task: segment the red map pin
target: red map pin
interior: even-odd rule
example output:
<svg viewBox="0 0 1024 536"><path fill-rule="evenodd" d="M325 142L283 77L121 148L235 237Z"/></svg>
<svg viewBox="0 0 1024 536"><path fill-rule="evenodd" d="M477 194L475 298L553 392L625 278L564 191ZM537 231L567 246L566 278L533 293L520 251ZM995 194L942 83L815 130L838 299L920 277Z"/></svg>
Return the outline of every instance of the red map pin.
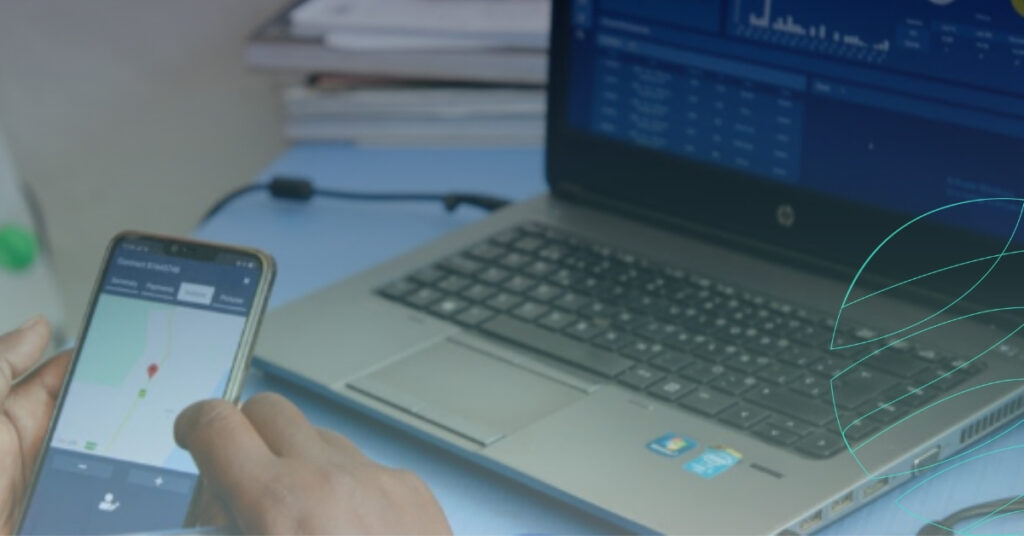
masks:
<svg viewBox="0 0 1024 536"><path fill-rule="evenodd" d="M153 376L157 373L159 369L158 365L154 363L155 364L150 364L147 368L147 373L149 378L152 379Z"/></svg>

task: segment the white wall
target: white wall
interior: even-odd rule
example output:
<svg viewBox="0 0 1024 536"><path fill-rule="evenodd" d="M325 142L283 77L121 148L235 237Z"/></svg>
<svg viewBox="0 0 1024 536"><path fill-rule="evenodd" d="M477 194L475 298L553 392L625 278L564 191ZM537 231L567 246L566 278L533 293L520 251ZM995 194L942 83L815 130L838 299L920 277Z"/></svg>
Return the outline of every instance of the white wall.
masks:
<svg viewBox="0 0 1024 536"><path fill-rule="evenodd" d="M104 245L111 235L125 227L186 234L215 197L231 188L251 180L282 148L277 90L269 76L245 71L241 60L244 39L262 21L287 4L288 0L0 0L0 119L22 175L39 194L54 239L57 278L73 325L81 317Z"/></svg>

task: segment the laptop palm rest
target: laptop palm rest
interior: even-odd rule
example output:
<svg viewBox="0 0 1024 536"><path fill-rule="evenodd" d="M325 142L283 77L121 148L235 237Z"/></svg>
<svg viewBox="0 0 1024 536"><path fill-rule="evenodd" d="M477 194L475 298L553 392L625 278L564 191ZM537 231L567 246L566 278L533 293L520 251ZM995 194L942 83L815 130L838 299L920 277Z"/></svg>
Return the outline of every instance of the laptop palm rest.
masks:
<svg viewBox="0 0 1024 536"><path fill-rule="evenodd" d="M511 433L533 423L584 397L585 393L470 347L445 340L421 350L349 383L349 387L408 412L484 446L490 445Z"/></svg>

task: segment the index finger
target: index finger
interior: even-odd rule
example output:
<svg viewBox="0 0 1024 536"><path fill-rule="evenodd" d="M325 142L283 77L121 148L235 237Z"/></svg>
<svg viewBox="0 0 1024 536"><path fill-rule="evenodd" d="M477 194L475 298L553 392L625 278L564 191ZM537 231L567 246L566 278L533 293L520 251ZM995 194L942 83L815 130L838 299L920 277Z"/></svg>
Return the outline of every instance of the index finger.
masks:
<svg viewBox="0 0 1024 536"><path fill-rule="evenodd" d="M210 400L197 403L185 409L177 418L174 429L175 439L180 446L190 452L206 481L214 487L232 507L244 509L247 502L247 492L251 493L261 487L257 480L271 473L268 469L278 460L249 421L236 406L224 400Z"/></svg>

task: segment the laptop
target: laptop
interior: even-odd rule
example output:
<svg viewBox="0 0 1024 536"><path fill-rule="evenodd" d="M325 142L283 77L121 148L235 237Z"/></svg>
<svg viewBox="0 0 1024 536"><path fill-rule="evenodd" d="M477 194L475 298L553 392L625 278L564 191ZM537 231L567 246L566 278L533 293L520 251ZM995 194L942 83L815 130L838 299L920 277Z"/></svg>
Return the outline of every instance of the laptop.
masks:
<svg viewBox="0 0 1024 536"><path fill-rule="evenodd" d="M1024 363L1015 330L1021 325L1020 255L1012 255L1021 211L1020 155L1024 140L1024 9L1017 2L746 0L656 2L649 0L554 0L546 170L550 191L270 314L256 352L271 371L300 381L486 466L639 532L718 534L801 534L814 532L893 489L981 446L1024 411L1020 379Z"/></svg>

